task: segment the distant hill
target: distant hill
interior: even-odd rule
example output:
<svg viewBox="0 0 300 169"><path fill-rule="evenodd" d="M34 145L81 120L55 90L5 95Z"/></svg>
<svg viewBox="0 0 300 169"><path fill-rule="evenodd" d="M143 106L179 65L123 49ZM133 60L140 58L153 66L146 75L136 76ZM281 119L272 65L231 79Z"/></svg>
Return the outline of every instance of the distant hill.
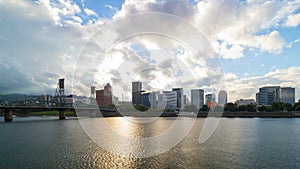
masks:
<svg viewBox="0 0 300 169"><path fill-rule="evenodd" d="M21 100L25 100L31 97L31 96L23 94L10 94L6 95L0 95L0 100L1 102L10 103Z"/></svg>

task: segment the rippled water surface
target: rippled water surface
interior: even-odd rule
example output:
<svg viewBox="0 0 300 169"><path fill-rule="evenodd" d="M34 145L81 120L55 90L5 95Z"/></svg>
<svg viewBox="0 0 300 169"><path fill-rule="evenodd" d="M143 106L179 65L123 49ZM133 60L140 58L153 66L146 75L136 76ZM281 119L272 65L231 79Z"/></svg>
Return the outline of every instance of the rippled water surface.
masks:
<svg viewBox="0 0 300 169"><path fill-rule="evenodd" d="M172 149L162 154L156 156L145 158L135 158L123 157L106 151L93 142L85 133L77 119L59 120L55 117L41 117L15 118L13 123L3 123L3 117L0 117L0 168L231 168L300 168L300 119L292 118L239 118L223 119L217 130L214 134L206 143L202 144L198 142L200 131L204 121L202 118L197 119L196 123L185 139ZM161 132L174 122L175 118L160 118L150 124L134 124L129 127L123 118L118 117L106 119L113 129L121 131L126 136L138 137L155 135Z"/></svg>

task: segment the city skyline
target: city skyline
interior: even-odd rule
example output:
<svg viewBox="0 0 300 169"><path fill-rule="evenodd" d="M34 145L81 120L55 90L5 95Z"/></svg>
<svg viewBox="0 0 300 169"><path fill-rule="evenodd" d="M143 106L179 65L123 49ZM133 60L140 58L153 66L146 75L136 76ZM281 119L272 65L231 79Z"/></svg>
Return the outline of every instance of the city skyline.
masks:
<svg viewBox="0 0 300 169"><path fill-rule="evenodd" d="M71 103L72 97L76 98L89 99L84 102L89 103L87 102L94 104L94 99L99 106L106 106L116 104L130 102L134 105L144 105L148 107L155 108L164 108L164 106L170 106L175 108L180 109L188 105L193 105L200 109L204 105L211 107L215 105L219 105L223 106L229 103L233 103L237 105L241 105L254 104L257 106L270 106L274 102L290 103L292 106L300 100L295 100L295 88L283 86L263 86L259 88L258 92L255 99L250 99L240 98L234 101L227 101L228 96L226 90L221 90L217 93L208 92L202 89L196 88L192 89L188 89L177 87L173 88L170 90L152 91L148 91L143 89L143 83L138 81L132 83L132 98L128 100L120 99L114 95L112 87L108 82L102 89L97 89L96 86L90 86L90 97L63 93L65 89L65 84L64 79L58 79L58 81L55 95L36 95L35 100L21 100L22 106L27 101L37 101L33 104L40 104L37 102L47 102L40 98L45 97L45 98L52 97L58 98L64 101L57 101L60 102L64 102L65 98L68 98L68 103ZM190 95L185 94L183 90L191 90ZM48 104L51 102L46 99Z"/></svg>
<svg viewBox="0 0 300 169"><path fill-rule="evenodd" d="M141 82L137 81L132 83L132 104L135 105L142 104L154 108L158 105L164 105L159 101L163 101L165 98L166 106L176 107L178 109L182 108L187 105L193 105L200 109L204 104L210 107L215 106L216 104L225 106L228 103L233 103L239 105L255 104L257 106L271 106L272 103L277 102L288 103L293 106L297 101L295 98L295 88L290 87L272 86L264 86L260 87L258 93L256 93L256 99L247 99L241 98L236 100L232 102L228 102L227 99L228 96L226 90L220 90L217 95L215 93L207 92L202 89L190 89L191 92L190 95L191 102L189 104L186 99L189 97L184 92L185 89L178 87L168 91L167 90L157 91L147 91L142 88L143 83Z"/></svg>
<svg viewBox="0 0 300 169"><path fill-rule="evenodd" d="M172 92L179 90L182 92L180 96L179 97L183 96L182 97L183 100L184 96L188 96L182 91L186 90L190 90L191 92L191 94L189 98L191 99L191 104L193 101L192 96L193 91L196 93L204 96L209 95L213 101L219 104L225 104L229 102L227 99L228 95L226 90L221 90L217 92L218 97L216 97L216 93L208 92L202 89L198 88L184 89L186 88L174 87L176 88L169 89L165 89L161 90L162 92L165 91L172 90ZM294 103L298 101L295 98L295 88L291 87L283 86L285 87L279 86L261 86L258 91L265 88L275 88L281 92L277 91L276 94L278 98L279 99L274 99L274 102L279 102L283 100L284 98L285 102L293 102ZM154 92L158 92L159 93L161 91L147 91L142 88L142 82L136 81L138 82L132 82L132 84L138 84L138 89L136 89L132 88L132 93L141 92L150 93ZM232 102L232 103L239 100L250 100L252 99L244 98L240 98L234 101L229 101ZM290 98L294 98L292 101L290 99ZM257 100L257 98L256 98L252 100ZM199 97L200 101L202 100Z"/></svg>

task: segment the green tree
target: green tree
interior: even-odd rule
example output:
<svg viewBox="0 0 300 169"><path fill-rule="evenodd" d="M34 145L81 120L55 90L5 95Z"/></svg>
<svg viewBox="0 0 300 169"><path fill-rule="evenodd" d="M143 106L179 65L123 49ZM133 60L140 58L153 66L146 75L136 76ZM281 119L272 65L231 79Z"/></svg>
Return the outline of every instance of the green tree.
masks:
<svg viewBox="0 0 300 169"><path fill-rule="evenodd" d="M246 110L249 112L256 112L256 108L254 104L249 104L246 106Z"/></svg>
<svg viewBox="0 0 300 169"><path fill-rule="evenodd" d="M297 112L296 107L300 105L300 102L298 102L294 104L293 109L294 110L296 110Z"/></svg>
<svg viewBox="0 0 300 169"><path fill-rule="evenodd" d="M245 105L241 105L238 107L239 111L246 111L247 110L247 106Z"/></svg>
<svg viewBox="0 0 300 169"><path fill-rule="evenodd" d="M297 105L294 110L296 111L300 111L300 105Z"/></svg>
<svg viewBox="0 0 300 169"><path fill-rule="evenodd" d="M268 111L268 107L263 105L261 106L259 106L258 109L259 112L263 112Z"/></svg>
<svg viewBox="0 0 300 169"><path fill-rule="evenodd" d="M142 112L146 111L150 108L144 105L140 104L138 105L134 105L135 109Z"/></svg>
<svg viewBox="0 0 300 169"><path fill-rule="evenodd" d="M274 111L283 111L283 103L281 102L273 102L271 105L271 110Z"/></svg>
<svg viewBox="0 0 300 169"><path fill-rule="evenodd" d="M227 103L225 106L224 111L228 111L233 112L238 111L238 108L235 104L231 103Z"/></svg>
<svg viewBox="0 0 300 169"><path fill-rule="evenodd" d="M283 109L284 111L288 111L289 112L293 110L293 108L291 104L289 103L283 103Z"/></svg>
<svg viewBox="0 0 300 169"><path fill-rule="evenodd" d="M199 110L201 111L205 111L205 112L209 111L209 109L207 105L203 105L201 109Z"/></svg>

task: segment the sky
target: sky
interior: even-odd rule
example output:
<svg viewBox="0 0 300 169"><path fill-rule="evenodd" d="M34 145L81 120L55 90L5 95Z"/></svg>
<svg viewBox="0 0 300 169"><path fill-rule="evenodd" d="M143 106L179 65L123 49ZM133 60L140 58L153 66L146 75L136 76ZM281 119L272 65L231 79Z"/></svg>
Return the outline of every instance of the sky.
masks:
<svg viewBox="0 0 300 169"><path fill-rule="evenodd" d="M20 93L29 94L54 94L58 79L66 78L66 94L89 95L89 87L94 84L99 90L107 83L111 83L116 96L129 99L130 93L131 81L142 81L145 90L169 90L173 87L183 87L189 98L191 88L202 88L208 93L224 89L228 92L228 100L233 102L238 99L255 99L255 95L260 87L273 85L296 88L296 100L300 99L300 6L300 0L267 1L263 0L165 0L78 0L74 1L60 0L0 0L0 77L0 94ZM213 50L214 56L208 56Z"/></svg>

